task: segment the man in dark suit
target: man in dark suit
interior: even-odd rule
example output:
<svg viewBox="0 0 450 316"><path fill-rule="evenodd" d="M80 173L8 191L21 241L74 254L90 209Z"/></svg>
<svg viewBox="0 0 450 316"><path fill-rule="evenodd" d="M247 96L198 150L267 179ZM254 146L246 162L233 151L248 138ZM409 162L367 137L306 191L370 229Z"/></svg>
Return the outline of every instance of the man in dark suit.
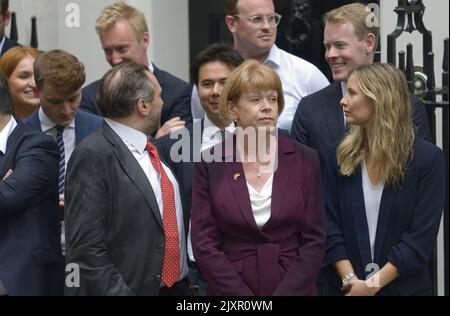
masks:
<svg viewBox="0 0 450 316"><path fill-rule="evenodd" d="M299 104L294 117L291 134L293 139L318 150L323 169L330 152L333 148L344 136L347 128L343 111L340 101L346 92L346 81L350 71L360 65L373 63L379 31L378 27L366 24L366 20L370 11L366 11L365 6L355 2L330 11L325 17L324 43L326 48L325 57L331 69L335 81L323 89L302 99ZM424 104L417 98L411 95L412 120L416 128L416 135L430 141L431 137Z"/></svg>
<svg viewBox="0 0 450 316"><path fill-rule="evenodd" d="M233 70L243 62L242 56L231 47L224 44L212 44L203 51L199 53L190 68L191 81L195 83L200 101L206 115L203 120L197 120L176 137L172 138L172 135L166 135L157 141L161 146L161 154L175 172L181 186L184 197L184 207L189 215L191 210L192 190L192 184L195 158L199 156L200 152L222 141L222 137L233 132L235 128L233 123L223 118L219 114L218 102L224 85L227 78ZM190 275L192 283L197 287L200 295L206 295L206 284L196 269L195 262L192 252L190 241L188 241L188 252L191 265ZM172 147L178 143L186 147L179 147L179 151L171 153ZM183 153L188 153L185 160L179 162L173 154L183 158Z"/></svg>
<svg viewBox="0 0 450 316"><path fill-rule="evenodd" d="M9 24L11 16L11 14L9 10L9 0L0 0L0 56L2 56L5 52L11 48L19 45L18 43L9 39L5 34L5 29Z"/></svg>
<svg viewBox="0 0 450 316"><path fill-rule="evenodd" d="M60 233L58 223L57 200L57 179L58 175L57 164L57 149L53 140L44 134L27 129L21 122L17 122L11 114L12 110L11 98L5 76L0 71L0 295L64 295L64 263L61 253L59 238Z"/></svg>
<svg viewBox="0 0 450 316"><path fill-rule="evenodd" d="M69 163L66 184L66 235L67 249L66 262L77 265L80 270L80 287L67 287L66 293L70 295L190 295L186 254L185 224L178 184L170 169L161 161L153 140L146 137L160 126L160 112L163 105L160 86L152 73L142 64L124 63L107 71L100 84L98 96L99 105L105 115L105 121L98 130L86 138L75 150Z"/></svg>
<svg viewBox="0 0 450 316"><path fill-rule="evenodd" d="M58 185L61 216L64 210L64 181L67 164L74 149L84 138L97 129L102 120L99 116L78 110L81 98L81 88L85 80L85 73L83 64L74 56L60 49L47 52L39 56L34 63L34 76L36 84L35 93L40 99L40 108L30 116L24 119L24 123L33 129L41 131L54 138L58 145L60 152L59 167L60 171ZM64 226L62 221L62 232L61 239L63 254L65 253L64 242Z"/></svg>
<svg viewBox="0 0 450 316"><path fill-rule="evenodd" d="M143 12L133 7L122 2L118 2L105 8L96 22L96 29L107 61L111 66L115 66L127 61L140 63L148 67L158 81L162 89L162 97L164 104L161 113L161 123L162 127L157 131L156 138L160 137L175 129L183 127L192 122L190 103L191 86L185 82L167 72L160 69L150 62L147 55L147 50L150 43L149 33ZM81 109L99 115L104 114L98 106L96 100L96 96L100 80L92 83L83 89L83 95L81 103Z"/></svg>

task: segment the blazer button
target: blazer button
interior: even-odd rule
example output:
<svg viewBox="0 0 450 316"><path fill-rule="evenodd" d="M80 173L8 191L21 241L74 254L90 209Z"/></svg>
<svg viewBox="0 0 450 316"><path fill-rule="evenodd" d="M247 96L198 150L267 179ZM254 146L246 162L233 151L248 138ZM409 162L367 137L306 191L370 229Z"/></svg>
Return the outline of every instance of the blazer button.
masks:
<svg viewBox="0 0 450 316"><path fill-rule="evenodd" d="M159 243L157 247L159 250L163 250L164 248L164 242L160 242L162 243Z"/></svg>
<svg viewBox="0 0 450 316"><path fill-rule="evenodd" d="M161 281L161 275L156 275L154 279L156 281L154 282L160 283Z"/></svg>

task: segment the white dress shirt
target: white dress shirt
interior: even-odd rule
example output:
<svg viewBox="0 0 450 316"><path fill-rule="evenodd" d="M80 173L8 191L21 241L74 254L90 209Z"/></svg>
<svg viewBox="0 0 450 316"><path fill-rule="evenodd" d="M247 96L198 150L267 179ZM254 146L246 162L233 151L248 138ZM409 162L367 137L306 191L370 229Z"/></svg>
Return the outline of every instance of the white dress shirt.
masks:
<svg viewBox="0 0 450 316"><path fill-rule="evenodd" d="M12 115L8 123L0 132L0 152L4 154L6 154L6 148L8 139L11 134L16 126L17 126L17 123L13 116ZM4 176L2 175L0 175L0 176Z"/></svg>
<svg viewBox="0 0 450 316"><path fill-rule="evenodd" d="M251 204L254 218L257 225L260 229L265 225L270 218L271 214L271 201L272 193L273 177L273 173L266 182L260 192L256 191L247 181L247 185L250 197Z"/></svg>
<svg viewBox="0 0 450 316"><path fill-rule="evenodd" d="M366 216L368 227L372 260L374 259L374 248L376 239L376 235L379 212L382 195L384 188L384 182L379 182L375 185L372 184L368 175L366 164L364 158L361 163L362 171L362 182Z"/></svg>
<svg viewBox="0 0 450 316"><path fill-rule="evenodd" d="M65 156L65 170L67 170L67 165L70 158L76 146L75 123L75 119L73 119L69 125L65 127L63 133L63 137ZM39 118L41 126L41 131L50 136L56 141L57 136L57 132L56 128L57 124L52 121L43 111L40 106L38 113Z"/></svg>
<svg viewBox="0 0 450 316"><path fill-rule="evenodd" d="M209 118L205 114L204 121L204 127L202 135L202 142L201 151L212 147L222 141L221 133L221 129L211 122ZM227 137L232 134L233 134L235 130L235 126L232 121L229 126L225 128L225 137Z"/></svg>
<svg viewBox="0 0 450 316"><path fill-rule="evenodd" d="M160 175L154 168L150 160L149 154L145 149L147 142L147 137L144 133L105 117L106 122L121 139L140 165L148 180L154 192L161 216L163 216L163 201L160 183ZM161 163L169 179L172 183L174 190L177 221L179 236L180 270L180 275L179 280L183 279L188 274L188 270L186 258L186 243L184 229L183 212L179 188L178 184L171 170L161 161Z"/></svg>
<svg viewBox="0 0 450 316"><path fill-rule="evenodd" d="M270 51L267 60L263 63L275 70L280 77L282 84L285 102L285 107L278 120L277 126L290 132L293 118L299 103L302 98L319 90L329 85L329 81L327 79L317 67L312 64L273 45ZM201 106L196 87L194 84L191 100L191 109L193 118L203 118L204 112Z"/></svg>

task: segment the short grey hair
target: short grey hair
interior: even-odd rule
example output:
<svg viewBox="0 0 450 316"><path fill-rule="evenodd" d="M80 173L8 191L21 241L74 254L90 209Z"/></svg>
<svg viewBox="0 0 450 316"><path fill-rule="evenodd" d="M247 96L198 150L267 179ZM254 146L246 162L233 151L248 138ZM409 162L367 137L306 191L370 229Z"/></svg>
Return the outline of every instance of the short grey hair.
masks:
<svg viewBox="0 0 450 316"><path fill-rule="evenodd" d="M104 75L100 83L97 94L97 102L104 116L110 118L121 118L129 116L134 113L135 104L142 99L148 102L152 102L155 95L156 88L153 82L148 78L147 73L151 71L144 65L131 62L126 62L111 69Z"/></svg>

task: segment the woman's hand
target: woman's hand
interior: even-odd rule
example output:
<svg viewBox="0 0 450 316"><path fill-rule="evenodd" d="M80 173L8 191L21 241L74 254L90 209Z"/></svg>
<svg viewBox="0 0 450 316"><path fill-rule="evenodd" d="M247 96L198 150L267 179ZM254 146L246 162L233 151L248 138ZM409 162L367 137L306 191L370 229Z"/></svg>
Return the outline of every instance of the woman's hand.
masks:
<svg viewBox="0 0 450 316"><path fill-rule="evenodd" d="M345 296L373 296L377 293L380 288L373 285L373 284L369 283L366 281L355 278L349 281L342 286L341 290L346 292Z"/></svg>

